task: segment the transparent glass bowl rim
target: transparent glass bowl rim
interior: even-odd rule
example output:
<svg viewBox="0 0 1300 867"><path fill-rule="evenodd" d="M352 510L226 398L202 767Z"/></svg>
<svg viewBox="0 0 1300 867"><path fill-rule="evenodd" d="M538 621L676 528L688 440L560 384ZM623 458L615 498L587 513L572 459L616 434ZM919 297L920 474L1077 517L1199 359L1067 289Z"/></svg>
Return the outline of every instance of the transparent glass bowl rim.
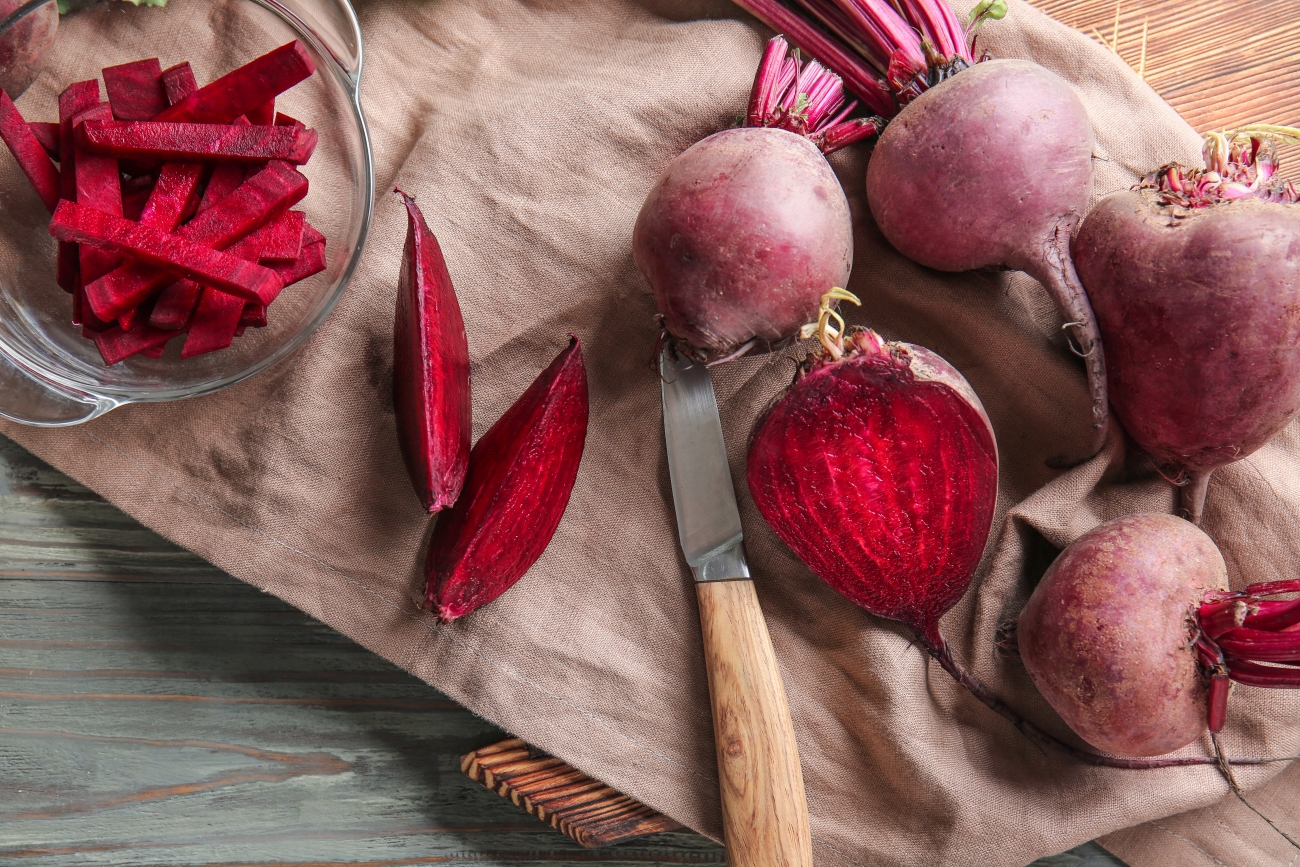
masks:
<svg viewBox="0 0 1300 867"><path fill-rule="evenodd" d="M336 285L315 315L284 343L259 361L212 381L179 388L157 388L145 389L96 384L92 386L67 378L43 359L36 359L14 350L0 337L0 352L24 374L58 395L79 402L98 405L94 412L71 423L79 424L125 404L169 401L205 395L224 389L266 370L295 352L328 318L350 284L364 251L372 224L375 183L372 146L360 100L360 85L364 55L359 23L348 0L324 0L340 10L351 30L353 57L342 58L321 38L313 26L291 8L276 0L246 0L266 9L286 21L308 41L317 55L328 60L326 70L349 95L349 107L360 137L364 177L360 200L363 211L357 241ZM29 0L0 21L0 36L27 17L58 0Z"/></svg>

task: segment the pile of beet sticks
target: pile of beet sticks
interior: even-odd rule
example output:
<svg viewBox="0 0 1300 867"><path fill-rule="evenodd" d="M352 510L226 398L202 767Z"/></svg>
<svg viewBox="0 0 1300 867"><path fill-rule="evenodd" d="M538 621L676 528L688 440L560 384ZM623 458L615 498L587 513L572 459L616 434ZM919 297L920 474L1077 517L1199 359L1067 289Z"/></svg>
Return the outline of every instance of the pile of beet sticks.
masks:
<svg viewBox="0 0 1300 867"><path fill-rule="evenodd" d="M57 283L72 296L72 320L96 345L109 366L138 354L159 358L170 340L185 334L182 360L226 348L249 327L266 327L268 307L286 287L326 269L325 237L292 208L308 194L308 179L296 168L308 162L317 144L317 132L275 109L275 97L314 74L314 65L301 42L292 42L258 58L200 89L188 62L163 70L157 58L102 69L108 103L101 103L98 80L73 83L59 96L59 123L26 123L9 96L0 90L0 136L52 215L48 230L58 240Z"/></svg>

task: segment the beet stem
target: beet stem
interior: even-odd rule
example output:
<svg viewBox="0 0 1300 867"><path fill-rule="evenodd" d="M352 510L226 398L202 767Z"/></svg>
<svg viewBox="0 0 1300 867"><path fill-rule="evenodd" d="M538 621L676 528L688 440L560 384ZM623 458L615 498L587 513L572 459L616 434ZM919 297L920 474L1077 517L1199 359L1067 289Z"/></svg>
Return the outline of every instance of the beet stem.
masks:
<svg viewBox="0 0 1300 867"><path fill-rule="evenodd" d="M1047 462L1053 467L1066 468L1083 463L1100 452L1106 441L1109 423L1106 369L1097 319L1076 271L1069 249L1071 232L1069 226L1059 225L1055 238L1042 260L1028 263L1023 270L1043 285L1066 319L1065 326L1073 339L1075 351L1085 362L1092 403L1092 435L1084 455L1078 458L1056 457Z"/></svg>
<svg viewBox="0 0 1300 867"><path fill-rule="evenodd" d="M1068 755L1093 766L1137 770L1190 766L1216 766L1220 762L1216 757L1142 758L1123 758L1094 753L1071 746L1033 724L1003 701L953 657L950 646L940 634L937 642L918 634L918 639L933 658L963 687L991 710L1008 721L1030 741L1044 750L1051 749ZM1251 765L1288 759L1258 759L1232 760L1230 764Z"/></svg>
<svg viewBox="0 0 1300 867"><path fill-rule="evenodd" d="M818 59L842 78L849 90L856 94L875 113L889 118L898 113L898 107L888 83L871 65L864 62L837 39L809 22L778 0L736 0L737 4L776 31L784 33L797 45Z"/></svg>

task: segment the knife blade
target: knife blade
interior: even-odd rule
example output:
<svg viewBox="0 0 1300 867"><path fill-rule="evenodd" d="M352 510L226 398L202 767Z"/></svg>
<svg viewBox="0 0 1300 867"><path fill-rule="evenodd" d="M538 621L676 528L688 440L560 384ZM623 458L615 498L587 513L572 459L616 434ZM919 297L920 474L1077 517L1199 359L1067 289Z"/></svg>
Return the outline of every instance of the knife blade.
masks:
<svg viewBox="0 0 1300 867"><path fill-rule="evenodd" d="M712 382L707 368L682 356L669 343L660 358L665 437L674 502L682 551L695 577L714 728L727 859L730 867L812 867L811 842L805 792L791 717L779 669L744 554L743 534Z"/></svg>

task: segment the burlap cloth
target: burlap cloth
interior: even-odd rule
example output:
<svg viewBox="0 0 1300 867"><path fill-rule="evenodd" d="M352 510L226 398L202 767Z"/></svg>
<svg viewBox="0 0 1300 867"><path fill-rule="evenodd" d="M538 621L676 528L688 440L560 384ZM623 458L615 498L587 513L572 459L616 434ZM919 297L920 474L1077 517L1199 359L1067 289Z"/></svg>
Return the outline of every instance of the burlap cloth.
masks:
<svg viewBox="0 0 1300 867"><path fill-rule="evenodd" d="M475 436L495 420L575 331L583 339L591 385L591 430L573 498L549 551L511 592L462 622L443 627L413 605L428 528L399 460L390 396L392 311L406 218L397 197L381 194L366 257L341 306L305 349L281 367L222 394L170 405L128 407L81 428L51 432L4 424L2 431L158 531L240 578L281 597L427 681L483 716L692 827L717 837L720 827L711 730L693 590L677 545L660 423L659 384L647 368L655 339L653 303L631 260L630 228L647 189L670 158L741 113L766 31L725 2L367 0L357 9L368 40L364 90L381 191L398 182L418 198L447 255L472 341ZM1231 798L1216 770L1102 771L1038 750L954 685L898 628L867 616L814 579L776 540L754 510L742 483L745 443L755 415L789 382L789 354L730 363L715 376L754 571L789 693L809 795L817 864L1017 866L1096 837L1132 865L1293 865L1296 852ZM997 657L991 643L998 620L1017 612L1053 552L1102 520L1137 510L1171 510L1172 490L1149 472L1127 471L1117 435L1101 457L1062 476L1043 460L1084 439L1088 403L1081 369L1058 338L1060 322L1046 296L1025 277L928 273L888 250L871 223L862 192L867 146L834 157L857 220L852 288L866 303L851 319L939 351L967 375L990 413L1003 457L999 516L979 580L943 625L970 666L1033 719L1066 736L1017 663ZM1074 82L1097 127L1096 193L1117 190L1165 160L1198 156L1195 133L1121 62L1096 44L1015 0L1006 20L986 26L980 43L996 55L1032 58ZM1250 459L1215 475L1204 526L1222 547L1235 583L1290 577L1300 503L1300 428L1294 426ZM1225 743L1238 757L1300 753L1293 694L1236 688ZM1260 808L1298 834L1300 770L1277 765L1238 772ZM156 22L191 53L221 54L224 20L204 16L200 0L177 0Z"/></svg>

